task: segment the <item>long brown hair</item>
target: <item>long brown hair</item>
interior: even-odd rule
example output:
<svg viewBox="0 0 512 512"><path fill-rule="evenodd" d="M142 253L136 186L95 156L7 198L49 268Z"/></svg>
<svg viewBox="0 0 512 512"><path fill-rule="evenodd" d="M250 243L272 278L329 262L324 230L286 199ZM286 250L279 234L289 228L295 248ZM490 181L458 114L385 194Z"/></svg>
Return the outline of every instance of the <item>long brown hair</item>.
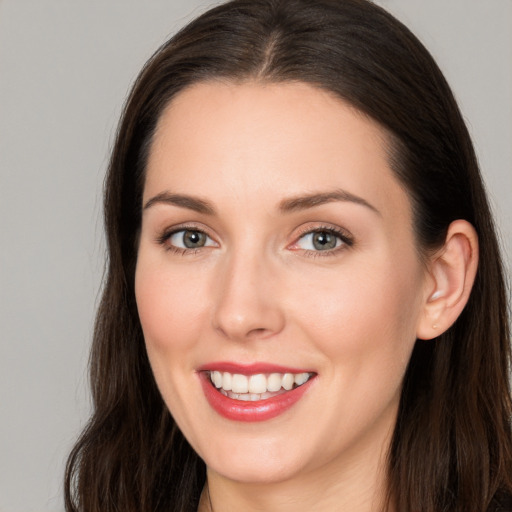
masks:
<svg viewBox="0 0 512 512"><path fill-rule="evenodd" d="M398 512L483 512L498 490L511 492L512 448L510 428L511 403L508 376L510 354L507 294L495 231L471 140L448 84L429 53L408 29L382 9L365 0L235 0L207 11L162 46L147 63L132 89L120 123L105 185L105 222L108 246L108 272L97 316L90 365L94 414L69 457L66 474L66 508L67 512L195 511L205 479L205 466L185 440L162 401L149 366L135 302L134 279L145 165L155 126L163 109L176 94L193 83L213 79L272 82L301 81L329 91L377 121L390 135L389 159L393 170L408 192L413 206L417 245L424 254L443 243L448 225L455 219L467 219L477 230L481 254L476 281L467 306L453 327L433 341L417 341L404 381L398 417L388 459L389 498Z"/></svg>

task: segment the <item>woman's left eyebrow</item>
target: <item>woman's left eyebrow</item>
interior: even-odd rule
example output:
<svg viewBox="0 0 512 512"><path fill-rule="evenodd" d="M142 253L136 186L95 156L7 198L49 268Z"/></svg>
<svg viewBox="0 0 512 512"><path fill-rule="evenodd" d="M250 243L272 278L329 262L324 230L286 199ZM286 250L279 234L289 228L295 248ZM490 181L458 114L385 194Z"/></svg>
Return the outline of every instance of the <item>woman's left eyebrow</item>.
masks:
<svg viewBox="0 0 512 512"><path fill-rule="evenodd" d="M332 191L308 194L289 198L280 202L279 210L284 213L307 209L331 202L337 201L346 202L351 202L368 208L380 216L382 215L377 208L364 199L347 191L341 189L337 189Z"/></svg>

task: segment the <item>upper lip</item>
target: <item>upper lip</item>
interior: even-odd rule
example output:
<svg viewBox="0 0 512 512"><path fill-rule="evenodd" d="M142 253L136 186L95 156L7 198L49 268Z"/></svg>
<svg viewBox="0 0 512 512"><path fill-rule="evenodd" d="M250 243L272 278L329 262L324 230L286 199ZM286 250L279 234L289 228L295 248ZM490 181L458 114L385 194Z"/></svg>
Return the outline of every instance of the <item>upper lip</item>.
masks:
<svg viewBox="0 0 512 512"><path fill-rule="evenodd" d="M216 371L227 372L235 374L250 375L259 374L282 373L291 373L295 374L306 373L316 373L307 368L303 368L291 367L264 362L244 363L240 363L225 361L218 361L204 364L197 368L197 372L206 371Z"/></svg>

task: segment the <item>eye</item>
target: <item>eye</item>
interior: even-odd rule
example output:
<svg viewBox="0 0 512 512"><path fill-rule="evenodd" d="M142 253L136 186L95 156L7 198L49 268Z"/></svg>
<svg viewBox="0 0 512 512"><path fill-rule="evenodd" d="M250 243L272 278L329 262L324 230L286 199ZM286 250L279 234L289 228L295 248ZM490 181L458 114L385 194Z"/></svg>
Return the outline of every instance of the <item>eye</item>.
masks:
<svg viewBox="0 0 512 512"><path fill-rule="evenodd" d="M216 245L214 241L205 233L202 231L194 229L181 229L183 230L176 231L167 236L167 243L175 248L186 249L196 249Z"/></svg>
<svg viewBox="0 0 512 512"><path fill-rule="evenodd" d="M317 229L308 232L301 236L294 245L294 249L300 249L308 251L322 252L333 251L345 245L350 246L352 245L352 241L349 237L342 233L340 233L333 229Z"/></svg>

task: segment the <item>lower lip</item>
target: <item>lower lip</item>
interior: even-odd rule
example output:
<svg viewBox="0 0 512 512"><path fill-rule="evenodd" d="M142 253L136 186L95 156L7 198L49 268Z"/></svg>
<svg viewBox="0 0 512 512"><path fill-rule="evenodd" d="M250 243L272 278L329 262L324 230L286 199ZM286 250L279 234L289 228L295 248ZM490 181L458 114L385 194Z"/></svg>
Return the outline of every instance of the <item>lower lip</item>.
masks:
<svg viewBox="0 0 512 512"><path fill-rule="evenodd" d="M217 413L226 418L231 420L245 422L252 422L265 421L276 417L291 408L304 394L309 388L315 377L310 378L306 383L291 390L271 398L265 400L253 401L242 401L233 399L226 396L219 392L212 384L207 373L203 372L199 374L204 393L210 405Z"/></svg>

